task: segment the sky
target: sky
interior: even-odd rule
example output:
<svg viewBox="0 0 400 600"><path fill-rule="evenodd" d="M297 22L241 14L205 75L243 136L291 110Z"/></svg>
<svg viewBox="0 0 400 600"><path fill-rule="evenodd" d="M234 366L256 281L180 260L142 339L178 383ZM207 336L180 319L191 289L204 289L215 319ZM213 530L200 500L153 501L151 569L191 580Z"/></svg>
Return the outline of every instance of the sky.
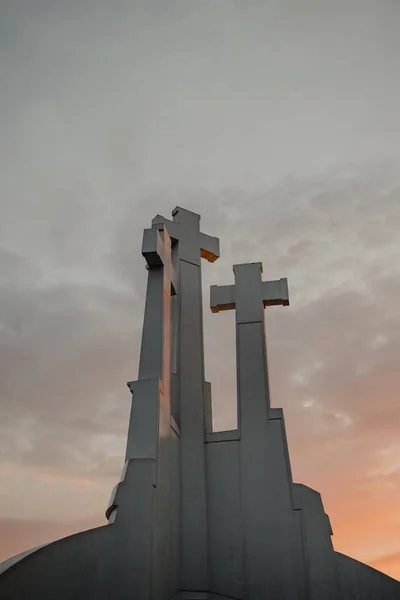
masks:
<svg viewBox="0 0 400 600"><path fill-rule="evenodd" d="M272 404L284 408L294 479L320 491L333 528L335 548L400 579L400 406L399 402L400 370L400 81L398 71L400 48L400 6L397 0L268 0L144 0L1 0L0 13L0 560L34 546L105 522L104 509L122 468L131 398L125 382L136 379L147 270L140 252L142 232L158 212L168 217L176 204L202 214L202 231L220 237L221 260L203 266L206 375L213 385L214 424L217 429L234 428L236 411L234 313L211 314L208 308L208 285L233 283L232 264L262 260L265 280L288 276L291 306L267 308L267 334Z"/></svg>

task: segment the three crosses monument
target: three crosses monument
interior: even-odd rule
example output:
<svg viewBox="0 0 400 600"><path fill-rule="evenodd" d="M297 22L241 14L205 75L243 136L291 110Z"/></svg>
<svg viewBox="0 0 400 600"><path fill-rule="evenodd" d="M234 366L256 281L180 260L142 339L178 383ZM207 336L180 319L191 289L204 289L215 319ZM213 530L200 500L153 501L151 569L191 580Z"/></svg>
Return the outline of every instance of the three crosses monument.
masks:
<svg viewBox="0 0 400 600"><path fill-rule="evenodd" d="M150 229L144 231L142 253L146 261L148 277L138 379L128 383L132 400L125 459L120 481L113 490L106 512L107 524L22 553L0 564L0 600L381 600L400 600L400 583L359 562L334 551L331 540L332 530L319 493L305 486L293 483L282 409L270 406L265 329L265 307L289 304L287 279L262 282L262 263L234 265L234 285L211 286L211 311L235 310L238 411L238 429L214 432L212 428L211 385L205 381L204 360L201 258L214 262L219 256L219 239L200 232L200 216L182 208L174 209L171 220L156 216Z"/></svg>

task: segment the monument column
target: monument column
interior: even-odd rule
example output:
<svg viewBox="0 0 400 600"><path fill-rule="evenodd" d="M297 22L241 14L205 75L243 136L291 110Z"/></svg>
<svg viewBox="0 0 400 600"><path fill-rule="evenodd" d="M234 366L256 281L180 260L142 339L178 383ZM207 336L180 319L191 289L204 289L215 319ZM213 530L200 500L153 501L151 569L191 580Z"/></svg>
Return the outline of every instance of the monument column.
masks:
<svg viewBox="0 0 400 600"><path fill-rule="evenodd" d="M240 438L240 490L242 510L244 558L244 574L246 598L267 598L271 600L293 600L303 597L299 584L298 555L300 530L295 519L292 500L292 481L289 462L286 452L286 442L281 420L276 418L270 404L265 333L264 307L270 305L289 305L287 279L265 282L261 281L262 263L234 265L235 286L211 286L211 308L214 313L223 310L236 309L237 379L238 401L238 426Z"/></svg>
<svg viewBox="0 0 400 600"><path fill-rule="evenodd" d="M132 404L127 441L125 463L120 482L113 490L106 513L115 539L114 558L117 566L113 575L120 589L124 589L124 594L116 597L127 598L128 594L138 600L157 600L171 597L179 588L179 508L178 503L179 485L175 473L179 468L174 439L170 424L170 354L171 296L175 293L176 281L171 261L171 241L166 228L160 230L152 228L144 231L142 253L147 262L148 280L138 379L128 384L132 394Z"/></svg>
<svg viewBox="0 0 400 600"><path fill-rule="evenodd" d="M153 226L157 227L161 222L166 224L172 240L177 242L177 248L175 266L177 274L178 330L177 351L177 382L174 393L178 394L180 438L181 514L181 588L185 590L200 591L207 590L209 585L205 451L204 444L205 424L204 398L205 394L204 354L202 300L201 269L201 257L213 263L219 256L219 239L200 233L200 215L178 207L173 212L173 222L158 215L153 221Z"/></svg>

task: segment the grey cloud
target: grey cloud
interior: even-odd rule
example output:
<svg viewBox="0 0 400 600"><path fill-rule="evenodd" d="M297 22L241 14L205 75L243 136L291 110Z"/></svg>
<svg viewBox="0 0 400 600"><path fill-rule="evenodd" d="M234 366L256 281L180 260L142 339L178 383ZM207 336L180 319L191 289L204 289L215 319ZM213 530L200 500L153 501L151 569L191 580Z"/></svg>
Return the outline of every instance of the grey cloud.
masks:
<svg viewBox="0 0 400 600"><path fill-rule="evenodd" d="M160 2L96 1L62 2L1 2L0 19L1 132L0 293L1 459L13 468L39 475L84 476L105 485L118 477L130 404L126 381L135 377L144 300L145 272L140 252L142 230L157 212L168 216L176 204L201 213L204 232L221 237L221 259L213 265L203 265L207 375L212 382L217 426L235 425L234 314L212 315L207 311L209 283L232 283L232 263L263 260L266 278L289 277L291 308L268 311L268 336L273 404L285 407L295 477L321 489L329 507L338 496L334 489L340 476L351 493L371 468L378 469L381 450L392 444L398 419L395 398L399 346L397 305L399 272L399 162L398 7L390 2L303 3L300 11L290 2ZM5 477L10 512L31 486ZM93 493L89 509L99 513L104 503ZM48 506L56 493L46 487ZM60 504L60 516L68 509Z"/></svg>
<svg viewBox="0 0 400 600"><path fill-rule="evenodd" d="M189 186L249 185L253 187L278 179L286 173L323 171L340 161L371 157L377 152L398 153L396 108L399 91L396 75L398 43L396 9L388 2L371 3L359 19L360 2L336 3L334 9L317 7L313 1L302 5L301 14L291 4L274 3L262 6L255 3L209 2L188 4L181 1L148 3L120 1L113 4L88 0L80 3L22 3L2 3L4 29L14 32L5 39L1 65L7 84L2 95L9 117L4 124L8 144L0 146L3 155L2 170L25 174L24 181L44 172L69 173L72 179L80 167L90 180L101 184L95 187L99 195L106 189L111 198L129 194L128 189L163 189L181 182ZM392 124L383 134L378 126L385 119Z"/></svg>
<svg viewBox="0 0 400 600"><path fill-rule="evenodd" d="M361 240L360 233L373 224L378 213L388 241L397 248L391 225L399 211L392 165L382 166L374 174L368 166L346 179L327 175L325 179L293 180L254 196L246 192L207 194L171 191L158 201L157 195L150 196L142 214L125 204L119 206L119 215L107 235L113 241L108 247L104 267L106 286L68 281L47 288L42 284L32 285L32 274L36 269L26 260L5 253L2 264L9 265L7 285L2 291L2 390L6 400L2 427L10 427L3 453L6 458L44 465L45 461L66 467L74 460L68 448L74 447L74 452L89 453L87 435L113 434L123 437L129 404L125 381L134 377L134 357L138 355L145 286L145 272L140 254L141 227L149 226L152 213L163 212L168 217L172 206L182 204L203 213L202 227L206 232L220 236L223 253L220 262L204 266L205 286L207 366L209 378L215 381L216 420L218 425L233 424L235 399L233 315L223 320L207 313L208 282L229 283L232 279L231 263L263 259L267 277L294 275L294 301L291 308L281 312L272 310L268 330L272 366L273 402L287 405L289 429L292 410L304 417L304 433L315 430L307 418L312 412L301 407L301 401L315 396L325 409L325 423L332 417L332 427L341 425L331 416L335 410L347 410L345 389L357 388L356 370L359 365L373 372L375 360L389 348L388 344L374 350L368 350L368 344L378 337L393 336L395 316L378 317L384 298L396 292L389 279L382 279L379 252L377 262L368 260L368 251L379 249L379 244L359 248L359 280L367 286L368 294L378 294L375 303L354 289L353 280L335 279L341 270L339 256L345 262L347 249ZM312 368L315 361L323 364L304 386L290 384L293 373ZM24 424L30 415L37 427L30 426L31 446L18 448L18 441L27 431ZM63 223L63 214L53 213L51 229ZM82 270L90 268L90 256L82 255ZM309 291L308 277L314 278L315 298ZM64 256L74 263L78 259L72 252ZM396 271L396 265L392 262L385 269ZM392 184L382 192L383 182ZM365 212L358 209L365 199ZM334 394L340 381L343 389ZM336 238L341 246L332 246ZM369 201L363 196L367 188ZM93 469L97 460L93 453Z"/></svg>
<svg viewBox="0 0 400 600"><path fill-rule="evenodd" d="M14 268L22 262L13 258L15 288L11 283L9 272L7 284L1 290L0 372L2 401L2 459L7 462L59 468L79 468L76 455L86 456L87 470L91 467L90 461L99 462L89 444L91 437L106 434L123 437L126 432L126 419L129 412L129 393L124 384L134 376L140 339L141 312L133 294L118 292L103 287L66 284L50 288L44 288L27 285L29 279L22 285L25 269ZM107 448L104 448L103 459L107 458Z"/></svg>
<svg viewBox="0 0 400 600"><path fill-rule="evenodd" d="M396 441L399 420L396 395L397 365L400 358L400 328L397 306L400 246L393 226L399 214L398 177L395 166L381 163L354 170L345 177L337 172L322 179L292 180L247 200L245 205L239 203L241 214L225 233L229 263L263 259L266 279L288 275L292 299L290 309L268 309L267 328L273 406L284 406L295 476L317 486L322 480L329 499L334 490L328 487L340 477L354 481L380 461L379 452ZM206 348L209 352L207 363L208 376L214 383L215 416L217 427L235 423L234 335L234 317L206 314ZM221 257L221 265L212 266L220 284L234 281L230 266ZM375 227L380 226L385 245L379 240L364 240L361 232ZM326 471L323 463L329 458L330 470ZM277 209L276 198L283 210Z"/></svg>

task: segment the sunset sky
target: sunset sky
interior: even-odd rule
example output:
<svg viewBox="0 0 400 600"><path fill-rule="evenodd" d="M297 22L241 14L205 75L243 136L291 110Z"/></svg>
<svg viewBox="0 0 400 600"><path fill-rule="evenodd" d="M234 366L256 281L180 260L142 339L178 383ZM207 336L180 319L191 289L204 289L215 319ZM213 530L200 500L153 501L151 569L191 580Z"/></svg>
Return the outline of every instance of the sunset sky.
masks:
<svg viewBox="0 0 400 600"><path fill-rule="evenodd" d="M105 522L104 509L122 468L131 398L125 382L136 379L147 270L140 252L142 231L158 212L168 217L176 204L202 214L202 230L221 239L221 260L203 264L206 373L213 386L215 427L221 429L235 426L235 378L234 313L211 314L208 308L209 284L232 284L234 263L263 261L265 279L288 277L292 306L267 309L267 337L273 406L284 407L294 479L320 491L333 528L335 548L400 579L400 3L396 0L119 0L1 0L0 13L0 561L27 548Z"/></svg>

